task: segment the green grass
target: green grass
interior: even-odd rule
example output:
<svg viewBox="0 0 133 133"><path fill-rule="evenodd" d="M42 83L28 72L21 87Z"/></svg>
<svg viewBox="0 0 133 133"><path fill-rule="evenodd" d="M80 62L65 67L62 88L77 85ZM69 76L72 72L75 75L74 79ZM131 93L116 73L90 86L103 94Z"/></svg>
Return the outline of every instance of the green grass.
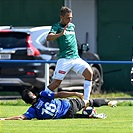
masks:
<svg viewBox="0 0 133 133"><path fill-rule="evenodd" d="M16 100L2 100L0 101L0 105L11 106L30 106L28 104L24 104L26 103L22 100L20 99Z"/></svg>
<svg viewBox="0 0 133 133"><path fill-rule="evenodd" d="M34 120L28 121L30 120L20 121L11 121L13 120L5 121L0 121L0 133L48 133L132 133L133 131L133 107L131 103L132 102L122 102L124 103L120 103L118 107L114 108L108 107L104 107L96 108L98 114L99 113L104 113L108 116L107 117L106 119L70 119L50 120ZM7 104L6 106L1 104L0 107L0 117L8 117L22 114L27 110L29 106L24 106L24 105L20 100L17 104L13 101L12 105L11 102L5 103Z"/></svg>
<svg viewBox="0 0 133 133"><path fill-rule="evenodd" d="M133 93L132 95L133 92L126 92L128 93L121 92L111 93L113 92L109 93L104 93L106 92L102 93L96 94L91 94L91 98L132 98L132 97Z"/></svg>

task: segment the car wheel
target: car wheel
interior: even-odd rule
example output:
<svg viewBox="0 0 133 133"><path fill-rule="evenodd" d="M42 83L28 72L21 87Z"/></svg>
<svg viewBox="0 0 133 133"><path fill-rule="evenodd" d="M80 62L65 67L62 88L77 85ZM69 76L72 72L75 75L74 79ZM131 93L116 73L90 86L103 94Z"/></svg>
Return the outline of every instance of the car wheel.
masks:
<svg viewBox="0 0 133 133"><path fill-rule="evenodd" d="M101 76L99 71L96 67L92 67L93 73L92 86L92 90L91 93L93 94L102 92L101 91L101 84L102 86L101 81Z"/></svg>

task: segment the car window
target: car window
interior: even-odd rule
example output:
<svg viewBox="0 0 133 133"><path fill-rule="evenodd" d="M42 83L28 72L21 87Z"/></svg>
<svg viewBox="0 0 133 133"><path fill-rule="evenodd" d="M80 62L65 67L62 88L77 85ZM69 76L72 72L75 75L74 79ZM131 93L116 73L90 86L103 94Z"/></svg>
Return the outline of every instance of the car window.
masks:
<svg viewBox="0 0 133 133"><path fill-rule="evenodd" d="M40 43L44 46L50 48L58 48L58 46L55 40L53 41L46 41L47 34L44 34L44 35L38 38L37 41L39 41L39 43Z"/></svg>
<svg viewBox="0 0 133 133"><path fill-rule="evenodd" d="M55 40L53 41L45 41L44 46L51 48L58 48L58 46Z"/></svg>
<svg viewBox="0 0 133 133"><path fill-rule="evenodd" d="M12 48L25 47L26 45L26 36L27 34L26 33L14 32L0 32L0 48Z"/></svg>

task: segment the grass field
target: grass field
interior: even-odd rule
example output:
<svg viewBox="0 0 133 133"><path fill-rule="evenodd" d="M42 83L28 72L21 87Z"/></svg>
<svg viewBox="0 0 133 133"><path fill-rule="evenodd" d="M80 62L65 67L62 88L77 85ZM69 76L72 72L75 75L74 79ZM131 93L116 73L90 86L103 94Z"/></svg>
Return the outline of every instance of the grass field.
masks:
<svg viewBox="0 0 133 133"><path fill-rule="evenodd" d="M51 120L38 120L12 121L13 120L5 121L0 121L0 133L132 133L133 131L133 109L132 102L128 103L124 102L125 103L120 103L118 107L114 108L108 107L104 107L96 108L97 112L100 113L104 113L108 116L107 117L106 119L69 119ZM19 115L23 113L27 110L29 106L22 105L24 104L20 102L13 102L12 104L10 103L4 103L7 104L1 103L0 104L0 117L8 117L16 115Z"/></svg>

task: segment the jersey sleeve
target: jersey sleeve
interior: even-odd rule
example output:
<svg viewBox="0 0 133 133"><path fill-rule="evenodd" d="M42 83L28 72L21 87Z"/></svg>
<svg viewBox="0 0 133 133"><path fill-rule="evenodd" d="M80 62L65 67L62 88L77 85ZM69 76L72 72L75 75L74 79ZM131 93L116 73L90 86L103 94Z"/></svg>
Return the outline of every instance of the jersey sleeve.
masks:
<svg viewBox="0 0 133 133"><path fill-rule="evenodd" d="M26 118L26 119L30 120L34 118L37 118L35 109L32 107L30 107L27 111L27 112L23 114Z"/></svg>
<svg viewBox="0 0 133 133"><path fill-rule="evenodd" d="M52 26L50 32L48 33L52 33L56 34L58 32L58 28L57 24L56 24Z"/></svg>
<svg viewBox="0 0 133 133"><path fill-rule="evenodd" d="M50 91L44 91L46 90L40 92L40 96L48 99L54 99L54 92Z"/></svg>

